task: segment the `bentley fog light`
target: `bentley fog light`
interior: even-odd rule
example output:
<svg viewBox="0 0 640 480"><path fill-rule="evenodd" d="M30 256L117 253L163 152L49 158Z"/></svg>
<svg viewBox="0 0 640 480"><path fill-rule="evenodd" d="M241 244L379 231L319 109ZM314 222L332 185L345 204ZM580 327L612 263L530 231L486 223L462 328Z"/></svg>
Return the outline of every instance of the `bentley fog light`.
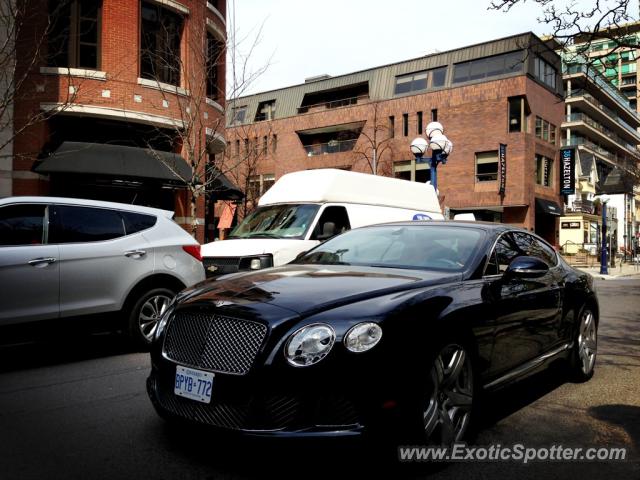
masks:
<svg viewBox="0 0 640 480"><path fill-rule="evenodd" d="M322 360L330 351L335 341L335 332L329 325L321 324L315 324L304 327L292 334L285 347L285 356L290 364L297 367L310 366Z"/></svg>
<svg viewBox="0 0 640 480"><path fill-rule="evenodd" d="M358 353L364 352L374 347L380 340L382 336L382 330L380 326L374 323L368 322L358 324L350 329L345 336L344 343L347 349L353 352Z"/></svg>

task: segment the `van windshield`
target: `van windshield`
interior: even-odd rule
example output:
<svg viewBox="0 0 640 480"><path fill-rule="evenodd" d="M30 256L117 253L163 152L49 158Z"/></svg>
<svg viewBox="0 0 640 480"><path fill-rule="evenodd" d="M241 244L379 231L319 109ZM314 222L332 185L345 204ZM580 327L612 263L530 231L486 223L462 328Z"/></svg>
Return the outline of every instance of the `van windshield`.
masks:
<svg viewBox="0 0 640 480"><path fill-rule="evenodd" d="M233 230L228 238L270 238L303 239L318 211L320 205L306 204L279 204L259 207L250 214Z"/></svg>

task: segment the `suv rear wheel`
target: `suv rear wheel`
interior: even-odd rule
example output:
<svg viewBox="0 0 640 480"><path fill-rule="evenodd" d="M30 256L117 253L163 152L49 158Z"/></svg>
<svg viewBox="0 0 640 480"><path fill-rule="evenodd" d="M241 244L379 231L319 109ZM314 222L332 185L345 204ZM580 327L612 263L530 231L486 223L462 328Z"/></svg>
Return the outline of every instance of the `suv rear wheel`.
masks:
<svg viewBox="0 0 640 480"><path fill-rule="evenodd" d="M168 288L155 288L146 292L138 299L129 312L129 317L128 321L130 338L138 345L145 347L151 343L154 337L158 323L162 315L176 294L176 292Z"/></svg>

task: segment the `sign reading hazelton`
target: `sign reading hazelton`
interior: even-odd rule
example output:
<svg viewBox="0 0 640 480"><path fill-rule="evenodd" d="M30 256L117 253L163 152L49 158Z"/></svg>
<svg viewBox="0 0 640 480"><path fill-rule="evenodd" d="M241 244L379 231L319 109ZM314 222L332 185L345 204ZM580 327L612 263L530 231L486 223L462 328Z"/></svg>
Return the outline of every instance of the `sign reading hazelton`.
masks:
<svg viewBox="0 0 640 480"><path fill-rule="evenodd" d="M507 145L503 144L499 144L499 167L500 171L499 188L499 194L504 196L506 188L506 153Z"/></svg>
<svg viewBox="0 0 640 480"><path fill-rule="evenodd" d="M561 178L560 193L564 195L570 195L575 193L575 149L571 148L567 148L565 149L561 149Z"/></svg>

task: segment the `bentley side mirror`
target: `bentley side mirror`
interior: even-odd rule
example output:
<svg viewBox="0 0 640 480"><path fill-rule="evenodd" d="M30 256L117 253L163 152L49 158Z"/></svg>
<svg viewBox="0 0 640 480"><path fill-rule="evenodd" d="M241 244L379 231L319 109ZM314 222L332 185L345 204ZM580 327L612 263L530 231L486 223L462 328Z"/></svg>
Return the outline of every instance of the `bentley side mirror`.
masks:
<svg viewBox="0 0 640 480"><path fill-rule="evenodd" d="M544 276L549 270L548 265L537 257L527 256L521 256L512 260L505 272L504 277L533 278Z"/></svg>

